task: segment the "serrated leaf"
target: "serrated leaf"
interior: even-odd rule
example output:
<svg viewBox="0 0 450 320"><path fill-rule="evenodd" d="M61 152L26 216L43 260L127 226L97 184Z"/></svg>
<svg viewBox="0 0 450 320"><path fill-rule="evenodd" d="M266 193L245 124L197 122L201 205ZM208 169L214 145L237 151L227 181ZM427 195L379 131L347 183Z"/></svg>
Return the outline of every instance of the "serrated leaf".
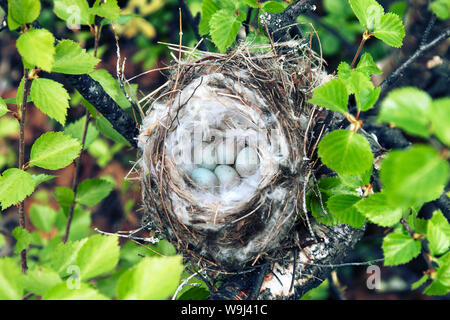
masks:
<svg viewBox="0 0 450 320"><path fill-rule="evenodd" d="M356 102L357 109L362 111L366 111L370 109L375 103L378 99L380 92L381 88L377 87L375 90L371 81L367 77L366 75L358 71L353 71L350 75L348 82L348 87L350 87L350 91L354 94Z"/></svg>
<svg viewBox="0 0 450 320"><path fill-rule="evenodd" d="M64 126L66 120L67 110L69 107L69 102L70 97L63 85L51 79L39 78L32 82L30 94L34 103L41 111L57 121Z"/></svg>
<svg viewBox="0 0 450 320"><path fill-rule="evenodd" d="M117 0L108 0L104 2L96 2L92 8L91 9L91 13L97 15L101 17L106 18L112 21L117 21L119 17L120 13L120 8L117 3Z"/></svg>
<svg viewBox="0 0 450 320"><path fill-rule="evenodd" d="M83 245L88 239L86 238L80 241L69 241L65 243L60 242L56 247L51 253L49 260L49 264L61 277L65 277L72 274L69 269L70 266L76 265L76 260L78 253Z"/></svg>
<svg viewBox="0 0 450 320"><path fill-rule="evenodd" d="M434 100L431 105L431 111L430 116L432 129L434 134L445 144L450 147L450 125L449 127L450 119L450 97L446 97Z"/></svg>
<svg viewBox="0 0 450 320"><path fill-rule="evenodd" d="M379 21L375 26L374 32L374 36L389 45L393 47L397 47L398 48L402 46L403 39L405 35L404 27L400 18L396 14L390 13L386 13L388 14L383 15Z"/></svg>
<svg viewBox="0 0 450 320"><path fill-rule="evenodd" d="M327 202L327 207L332 214L341 222L349 225L355 228L362 228L365 222L365 218L358 210L355 206L361 199L360 197L351 195L335 195L329 198Z"/></svg>
<svg viewBox="0 0 450 320"><path fill-rule="evenodd" d="M86 283L80 282L79 287L69 288L66 282L57 285L50 289L42 298L42 300L108 300L108 298L100 293L94 288L90 285Z"/></svg>
<svg viewBox="0 0 450 320"><path fill-rule="evenodd" d="M76 260L76 265L80 267L81 272L80 277L85 280L110 272L115 268L119 260L119 250L118 237L113 236L93 235L87 240L79 251Z"/></svg>
<svg viewBox="0 0 450 320"><path fill-rule="evenodd" d="M443 254L449 249L450 245L450 225L448 221L441 211L437 209L433 214L432 218L428 221L427 225L426 236L429 242L429 248L432 254L437 255Z"/></svg>
<svg viewBox="0 0 450 320"><path fill-rule="evenodd" d="M348 93L347 88L344 81L340 79L332 79L320 87L314 90L312 99L308 100L309 103L317 105L344 114L347 112L348 97Z"/></svg>
<svg viewBox="0 0 450 320"><path fill-rule="evenodd" d="M4 171L0 179L0 203L3 210L24 200L27 196L31 195L35 188L35 183L32 177L29 173L19 169L15 168L11 168Z"/></svg>
<svg viewBox="0 0 450 320"><path fill-rule="evenodd" d="M415 240L410 237L410 235L401 233L396 233L392 232L384 237L382 247L385 259L384 264L388 266L403 264L408 262L419 255L421 251L421 241Z"/></svg>
<svg viewBox="0 0 450 320"><path fill-rule="evenodd" d="M39 0L8 0L8 13L15 22L19 25L27 24L32 22L37 19L40 13L41 9L41 4Z"/></svg>
<svg viewBox="0 0 450 320"><path fill-rule="evenodd" d="M83 117L67 125L64 129L64 133L71 136L77 139L81 144L85 124L86 122L86 116ZM96 127L90 122L89 122L85 140L84 149L87 149L98 136L98 131Z"/></svg>
<svg viewBox="0 0 450 320"><path fill-rule="evenodd" d="M361 174L354 175L342 174L339 175L340 181L345 185L353 189L354 190L362 186L368 185L370 182L370 178L372 174L373 170L372 166L369 170Z"/></svg>
<svg viewBox="0 0 450 320"><path fill-rule="evenodd" d="M181 256L170 256L172 257L150 258L144 258L139 264L128 270L123 274L119 280L117 287L117 291L119 299L126 300L160 300L168 298L172 294L173 294L178 286L183 268Z"/></svg>
<svg viewBox="0 0 450 320"><path fill-rule="evenodd" d="M9 111L7 107L6 103L0 96L0 117L4 115Z"/></svg>
<svg viewBox="0 0 450 320"><path fill-rule="evenodd" d="M0 300L21 300L23 296L24 290L22 282L22 274L20 268L11 258L4 258L0 258Z"/></svg>
<svg viewBox="0 0 450 320"><path fill-rule="evenodd" d="M103 69L97 69L90 73L91 78L100 83L100 84L107 94L123 109L130 108L131 104L126 97L122 91L118 82L107 70Z"/></svg>
<svg viewBox="0 0 450 320"><path fill-rule="evenodd" d="M338 78L345 81L349 78L351 74L351 70L352 70L349 64L345 62L341 62L338 66L337 71L338 69Z"/></svg>
<svg viewBox="0 0 450 320"><path fill-rule="evenodd" d="M28 230L25 229L21 227L16 227L12 232L12 234L16 240L16 243L14 249L14 253L17 254L21 252L22 250L26 250L31 242L31 235Z"/></svg>
<svg viewBox="0 0 450 320"><path fill-rule="evenodd" d="M87 0L54 0L54 4L53 11L60 19L65 20L68 24L73 25L89 25L93 23L93 16L91 15L89 6Z"/></svg>
<svg viewBox="0 0 450 320"><path fill-rule="evenodd" d="M372 56L368 53L364 53L361 57L357 65L356 70L365 74L369 76L373 74L381 74L382 72L375 63Z"/></svg>
<svg viewBox="0 0 450 320"><path fill-rule="evenodd" d="M68 165L76 158L77 158L81 150L81 145L77 140L60 132L47 132L40 136L34 143L31 149L29 166L36 166L51 170L55 170L66 167Z"/></svg>
<svg viewBox="0 0 450 320"><path fill-rule="evenodd" d="M353 11L361 24L366 28L372 30L374 26L381 18L384 12L383 8L377 1L373 0L349 0L350 5Z"/></svg>
<svg viewBox="0 0 450 320"><path fill-rule="evenodd" d="M440 19L442 20L446 20L450 18L450 1L448 0L433 0L429 5L430 10Z"/></svg>
<svg viewBox="0 0 450 320"><path fill-rule="evenodd" d="M18 38L16 45L19 52L24 59L28 63L39 67L48 72L52 71L52 66L54 59L55 50L54 45L55 39L52 33L45 29L33 29L24 33ZM36 81L35 79L33 83Z"/></svg>
<svg viewBox="0 0 450 320"><path fill-rule="evenodd" d="M211 37L214 43L218 48L221 53L225 52L228 47L234 42L241 26L241 22L245 20L245 17L242 19L243 14L236 15L236 11L225 9L221 9L213 14L209 22L210 30Z"/></svg>
<svg viewBox="0 0 450 320"><path fill-rule="evenodd" d="M412 206L433 200L439 197L448 181L449 173L449 164L443 159L439 155L433 148L425 145L417 145L402 151L391 151L382 163L380 175L381 181L385 188L386 194L390 203L396 206Z"/></svg>
<svg viewBox="0 0 450 320"><path fill-rule="evenodd" d="M44 232L48 233L51 231L56 219L56 211L51 207L38 204L34 203L30 209L30 217L31 221L35 227Z"/></svg>
<svg viewBox="0 0 450 320"><path fill-rule="evenodd" d="M383 122L392 123L407 132L414 135L426 138L430 136L429 128L429 115L431 112L431 97L425 92L416 88L410 87L405 87L403 88L395 89L390 92L382 102L378 120Z"/></svg>
<svg viewBox="0 0 450 320"><path fill-rule="evenodd" d="M318 154L322 161L326 166L340 174L358 174L366 172L371 168L373 160L373 155L370 148L370 145L366 138L362 135L345 130L340 129L329 133L320 141L318 149Z"/></svg>
<svg viewBox="0 0 450 320"><path fill-rule="evenodd" d="M209 22L214 13L218 11L220 8L217 4L215 0L205 0L202 2L201 13L201 19L199 25L199 34L201 35L205 35L210 32L209 31L210 29Z"/></svg>
<svg viewBox="0 0 450 320"><path fill-rule="evenodd" d="M23 284L26 290L36 295L42 296L46 294L51 288L63 282L57 272L48 267L42 266L38 266L28 271L27 272L23 279Z"/></svg>
<svg viewBox="0 0 450 320"><path fill-rule="evenodd" d="M90 235L91 231L90 227L92 222L91 216L91 212L82 208L81 205L75 205L69 235L67 240L74 241L80 240ZM68 218L66 212L68 211L65 209L61 209L58 213L56 222L56 226L60 235L64 235L67 226Z"/></svg>
<svg viewBox="0 0 450 320"><path fill-rule="evenodd" d="M450 256L450 252L438 259L439 266L437 270L436 269L435 280L425 289L424 293L428 295L444 295L450 292L450 262L449 260Z"/></svg>
<svg viewBox="0 0 450 320"><path fill-rule="evenodd" d="M54 63L53 61L52 71L61 73L70 74L76 74L76 75L88 73L94 70L94 69L97 64L101 60L86 52L86 50L81 48L78 43L68 39L60 41L56 46L55 49Z"/></svg>
<svg viewBox="0 0 450 320"><path fill-rule="evenodd" d="M363 199L355 205L358 210L370 221L381 226L388 227L392 226L398 223L402 217L403 210L400 208L396 208L389 204L384 193L376 193L371 195L367 198Z"/></svg>
<svg viewBox="0 0 450 320"><path fill-rule="evenodd" d="M105 179L97 178L93 178L91 179L87 179L78 185L76 202L89 206L94 206L101 202L104 198L108 196L113 189L115 185Z"/></svg>

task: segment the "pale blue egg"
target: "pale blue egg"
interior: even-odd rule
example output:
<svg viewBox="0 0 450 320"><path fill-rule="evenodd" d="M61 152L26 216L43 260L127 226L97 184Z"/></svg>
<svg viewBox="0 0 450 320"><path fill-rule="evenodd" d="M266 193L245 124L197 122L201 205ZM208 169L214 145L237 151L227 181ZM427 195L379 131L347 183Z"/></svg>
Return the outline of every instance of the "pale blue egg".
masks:
<svg viewBox="0 0 450 320"><path fill-rule="evenodd" d="M211 171L205 168L197 168L192 172L191 177L197 185L203 188L211 188L216 187L219 185L219 181L216 175Z"/></svg>
<svg viewBox="0 0 450 320"><path fill-rule="evenodd" d="M247 177L253 175L258 170L259 166L259 158L257 153L255 149L250 147L245 147L247 148L242 149L237 156L235 166L237 171L241 177Z"/></svg>
<svg viewBox="0 0 450 320"><path fill-rule="evenodd" d="M240 178L237 172L231 167L227 165L219 165L215 168L214 172L218 179L220 183L220 185L226 188L230 188L235 186L239 184L240 180Z"/></svg>

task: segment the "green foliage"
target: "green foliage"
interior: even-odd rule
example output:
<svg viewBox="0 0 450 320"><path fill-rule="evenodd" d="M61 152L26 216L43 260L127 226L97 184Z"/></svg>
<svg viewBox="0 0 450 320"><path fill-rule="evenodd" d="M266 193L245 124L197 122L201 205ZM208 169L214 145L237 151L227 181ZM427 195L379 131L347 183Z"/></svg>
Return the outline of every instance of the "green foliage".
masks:
<svg viewBox="0 0 450 320"><path fill-rule="evenodd" d="M242 12L235 12L232 10L225 9L221 9L213 14L209 22L210 26L210 33L213 41L217 46L221 52L225 52L227 48L233 43L238 33L242 22L246 19L246 14Z"/></svg>
<svg viewBox="0 0 450 320"><path fill-rule="evenodd" d="M448 0L433 0L429 5L430 10L441 20L445 20L450 18L450 1Z"/></svg>
<svg viewBox="0 0 450 320"><path fill-rule="evenodd" d="M36 204L36 203L31 206L30 211L30 217L31 221L35 227L44 232L48 233L51 231L56 219L57 212L52 208L48 206L44 205Z"/></svg>
<svg viewBox="0 0 450 320"><path fill-rule="evenodd" d="M54 80L42 78L38 78L32 82L30 94L35 105L44 113L56 120L64 126L66 120L67 110L69 108L69 104L68 100L70 99L69 95L62 85Z"/></svg>
<svg viewBox="0 0 450 320"><path fill-rule="evenodd" d="M29 173L19 169L14 168L10 168L3 172L0 178L0 203L3 210L24 200L27 196L31 195L35 188L35 183L32 177Z"/></svg>
<svg viewBox="0 0 450 320"><path fill-rule="evenodd" d="M52 288L62 283L61 277L52 269L48 267L44 266L37 266L32 269L27 271L23 278L23 283L25 290L35 293L36 295L43 296Z"/></svg>
<svg viewBox="0 0 450 320"><path fill-rule="evenodd" d="M33 29L29 31L22 34L18 39L16 44L19 52L23 58L25 62L29 65L36 66L46 71L50 72L52 69L52 65L54 60L54 56L55 50L54 45L55 39L52 33L45 29Z"/></svg>
<svg viewBox="0 0 450 320"><path fill-rule="evenodd" d="M90 12L95 15L106 18L110 20L115 22L119 19L120 9L120 8L117 3L117 0L109 0L105 2L104 2L97 0L94 5L91 9Z"/></svg>
<svg viewBox="0 0 450 320"><path fill-rule="evenodd" d="M318 153L323 163L338 173L345 174L357 174L365 172L371 168L373 160L373 156L368 142L362 135L346 130L335 130L326 135L319 144Z"/></svg>
<svg viewBox="0 0 450 320"><path fill-rule="evenodd" d="M41 9L41 4L39 0L8 0L8 25L11 30L15 29L24 24L30 23L37 19L40 13Z"/></svg>
<svg viewBox="0 0 450 320"><path fill-rule="evenodd" d="M94 206L103 200L112 190L115 186L109 181L104 179L98 178L94 178L90 179L85 179L83 182L79 184L78 189L76 201L79 203L89 206Z"/></svg>
<svg viewBox="0 0 450 320"><path fill-rule="evenodd" d="M91 72L100 60L97 58L86 52L86 50L81 48L78 43L71 40L62 40L56 45L55 50L54 60L52 68L52 71L61 73L70 74L83 74Z"/></svg>
<svg viewBox="0 0 450 320"><path fill-rule="evenodd" d="M413 240L410 235L396 232L392 232L384 237L382 246L384 254L385 259L384 264L389 266L402 264L408 262L419 255L421 251L421 241Z"/></svg>
<svg viewBox="0 0 450 320"><path fill-rule="evenodd" d="M340 79L332 79L320 87L314 90L313 97L307 102L314 104L327 108L333 111L339 112L344 114L347 112L348 96L347 86L346 88L345 82Z"/></svg>
<svg viewBox="0 0 450 320"><path fill-rule="evenodd" d="M361 200L355 205L358 210L370 221L381 226L388 227L393 226L398 223L404 211L400 208L396 208L389 204L386 197L385 193L381 192L382 193L376 193L371 195L367 198Z"/></svg>
<svg viewBox="0 0 450 320"><path fill-rule="evenodd" d="M121 276L117 285L117 292L119 299L130 300L144 299L147 300L156 300L165 299L175 292L178 285L183 268L181 256L171 256L173 257L149 258L144 258L140 263L129 269Z"/></svg>
<svg viewBox="0 0 450 320"><path fill-rule="evenodd" d="M107 300L108 298L101 294L94 288L90 284L86 283L81 283L79 288L68 288L68 285L65 283L61 283L51 288L42 298L42 300Z"/></svg>
<svg viewBox="0 0 450 320"><path fill-rule="evenodd" d="M91 12L87 0L54 0L54 4L53 11L60 19L64 20L69 23L74 24L89 25L93 23L94 18Z"/></svg>
<svg viewBox="0 0 450 320"><path fill-rule="evenodd" d="M64 134L69 135L77 139L82 144L82 139L84 128L86 121L86 116L84 116L79 119L71 123L66 125L64 129ZM86 134L85 140L84 149L86 149L98 138L99 133L96 127L90 122L89 122Z"/></svg>
<svg viewBox="0 0 450 320"><path fill-rule="evenodd" d="M7 107L6 103L0 96L0 117L4 115L9 111Z"/></svg>
<svg viewBox="0 0 450 320"><path fill-rule="evenodd" d="M22 274L20 269L18 265L10 258L0 258L0 300L21 300L23 296L24 290L22 279Z"/></svg>
<svg viewBox="0 0 450 320"><path fill-rule="evenodd" d="M440 255L444 253L449 249L450 245L450 225L448 221L439 209L433 213L432 219L428 220L426 234L428 241L428 245L431 253L435 255Z"/></svg>
<svg viewBox="0 0 450 320"><path fill-rule="evenodd" d="M21 252L22 250L26 250L31 242L31 234L25 229L21 227L16 227L12 232L12 234L16 240L16 244L14 249L14 253L17 254Z"/></svg>
<svg viewBox="0 0 450 320"><path fill-rule="evenodd" d="M381 74L382 72L375 63L372 56L368 53L364 53L361 57L357 65L356 70L357 71L364 73L368 77L373 74Z"/></svg>
<svg viewBox="0 0 450 320"><path fill-rule="evenodd" d="M450 97L447 97L438 99L432 101L430 113L428 115L431 121L431 130L436 137L442 141L446 146L450 146L450 126L448 125L450 122Z"/></svg>
<svg viewBox="0 0 450 320"><path fill-rule="evenodd" d="M361 228L364 226L365 218L358 210L355 205L359 200L360 202L360 197L352 195L344 194L338 194L330 197L327 203L327 207L334 216L341 222L349 225L355 228Z"/></svg>

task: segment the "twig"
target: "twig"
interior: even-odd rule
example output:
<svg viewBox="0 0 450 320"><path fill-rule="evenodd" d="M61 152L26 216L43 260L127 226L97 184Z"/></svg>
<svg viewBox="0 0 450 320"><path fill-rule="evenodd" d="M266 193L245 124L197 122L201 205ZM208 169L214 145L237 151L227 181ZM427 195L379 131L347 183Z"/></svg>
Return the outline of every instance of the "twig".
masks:
<svg viewBox="0 0 450 320"><path fill-rule="evenodd" d="M138 237L131 235L122 234L118 233L111 233L99 230L98 228L94 228L94 231L104 235L113 235L122 238L124 238L137 241L147 242L153 244L155 244L159 242L160 241L158 238L152 237L145 238L143 237Z"/></svg>
<svg viewBox="0 0 450 320"><path fill-rule="evenodd" d="M200 37L198 24L195 20L185 0L179 0L179 4L184 12L184 13L188 20L188 22L191 26L197 40L200 41L204 38ZM202 41L203 42L199 45L199 49L203 51L207 51L206 44Z"/></svg>
<svg viewBox="0 0 450 320"><path fill-rule="evenodd" d="M382 92L386 90L389 86L393 84L403 76L403 72L414 62L420 57L427 51L435 47L441 43L449 37L450 37L450 28L447 28L444 32L434 39L425 45L420 46L418 50L398 68L393 72L382 82L380 86Z"/></svg>
<svg viewBox="0 0 450 320"><path fill-rule="evenodd" d="M27 97L29 92L32 80L28 78L29 70L24 67L24 84L22 101L19 107L19 113L20 119L19 124L20 128L19 145L19 159L18 168L22 170L24 166L25 142L25 133L26 111ZM26 229L26 223L25 214L24 201L19 202L19 211L18 209L20 227ZM21 254L22 272L25 274L28 268L27 264L26 249L25 249L20 252Z"/></svg>
<svg viewBox="0 0 450 320"><path fill-rule="evenodd" d="M425 30L420 43L420 47L422 47L426 45L426 43L428 40L429 35L432 29L435 24L437 18L435 14L433 12L430 19L430 20Z"/></svg>
<svg viewBox="0 0 450 320"><path fill-rule="evenodd" d="M199 274L205 270L205 268L203 268L199 270L191 275L187 278L179 285L174 294L172 298L172 300L176 300L176 298L181 289L188 283L188 281L195 277L195 276Z"/></svg>

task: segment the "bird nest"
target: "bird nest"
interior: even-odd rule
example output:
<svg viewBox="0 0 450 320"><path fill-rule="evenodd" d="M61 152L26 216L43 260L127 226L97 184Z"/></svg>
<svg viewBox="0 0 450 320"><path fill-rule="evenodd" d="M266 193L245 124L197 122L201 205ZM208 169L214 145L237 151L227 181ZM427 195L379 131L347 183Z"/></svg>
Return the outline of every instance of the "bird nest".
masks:
<svg viewBox="0 0 450 320"><path fill-rule="evenodd" d="M292 247L295 242L292 231L304 209L304 194L310 171L308 155L315 142L312 136L314 124L314 107L306 102L315 87L319 86L329 78L323 70L321 57L312 51L307 42L291 41L267 46L254 46L245 42L228 54L214 54L172 45L179 55L166 84L162 86L152 98L151 105L143 121L138 143L142 156L139 163L145 213L143 224L171 241L188 259L193 259L201 265L228 271L241 270L261 258L282 256L283 248ZM243 172L238 159L243 149L253 151L254 158L247 156L245 166L251 170ZM222 179L218 172L212 171L217 164L226 165L233 176ZM210 168L205 163L204 151L211 147L213 159L217 160ZM230 159L218 159L220 147L229 152ZM207 173L206 181L194 173L202 170Z"/></svg>

